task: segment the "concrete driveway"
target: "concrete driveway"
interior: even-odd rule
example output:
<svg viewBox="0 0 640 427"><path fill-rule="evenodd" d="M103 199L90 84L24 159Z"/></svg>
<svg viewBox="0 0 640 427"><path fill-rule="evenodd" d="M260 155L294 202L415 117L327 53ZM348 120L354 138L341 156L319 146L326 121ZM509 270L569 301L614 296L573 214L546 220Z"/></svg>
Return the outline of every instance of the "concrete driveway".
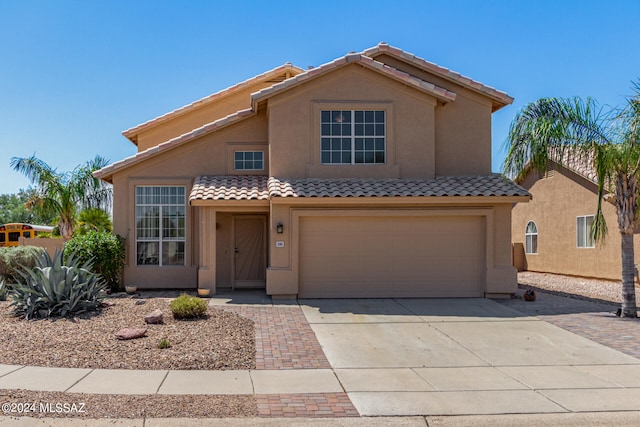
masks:
<svg viewBox="0 0 640 427"><path fill-rule="evenodd" d="M401 299L317 300L303 299L299 302L338 379L361 415L366 416L502 414L593 412L604 411L640 411L640 360L559 328L548 323L487 299Z"/></svg>

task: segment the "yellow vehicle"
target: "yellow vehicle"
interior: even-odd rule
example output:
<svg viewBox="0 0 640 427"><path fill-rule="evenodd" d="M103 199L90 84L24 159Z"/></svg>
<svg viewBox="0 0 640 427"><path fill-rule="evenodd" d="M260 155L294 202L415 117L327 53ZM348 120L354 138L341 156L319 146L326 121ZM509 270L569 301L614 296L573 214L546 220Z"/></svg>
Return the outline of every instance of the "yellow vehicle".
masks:
<svg viewBox="0 0 640 427"><path fill-rule="evenodd" d="M55 227L18 223L9 223L0 226L0 247L9 246L18 246L20 237L31 238L36 237L41 232L52 233Z"/></svg>

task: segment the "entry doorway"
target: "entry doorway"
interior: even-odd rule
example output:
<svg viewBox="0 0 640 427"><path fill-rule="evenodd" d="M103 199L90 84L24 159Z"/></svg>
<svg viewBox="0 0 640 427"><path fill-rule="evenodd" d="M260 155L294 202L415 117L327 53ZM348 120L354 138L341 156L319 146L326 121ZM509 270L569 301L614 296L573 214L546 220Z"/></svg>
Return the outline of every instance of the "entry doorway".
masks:
<svg viewBox="0 0 640 427"><path fill-rule="evenodd" d="M267 219L266 215L233 215L233 248L232 275L233 279L232 288L265 288L266 284L266 271L267 255L266 251L267 229Z"/></svg>

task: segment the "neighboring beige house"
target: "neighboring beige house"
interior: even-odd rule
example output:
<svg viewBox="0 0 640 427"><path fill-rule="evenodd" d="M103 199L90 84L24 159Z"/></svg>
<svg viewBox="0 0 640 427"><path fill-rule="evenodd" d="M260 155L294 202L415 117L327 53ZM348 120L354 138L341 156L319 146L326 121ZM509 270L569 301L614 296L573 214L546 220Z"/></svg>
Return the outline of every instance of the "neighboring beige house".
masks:
<svg viewBox="0 0 640 427"><path fill-rule="evenodd" d="M287 64L123 132L138 148L137 154L99 170L95 175L114 184L114 232L126 236L128 252L124 282L143 288L225 288L262 287L273 297L472 297L509 295L516 290L516 271L512 264L511 237L512 204L530 200L527 191L491 171L491 114L514 100L504 93L383 43L360 53L352 53L309 71Z"/></svg>
<svg viewBox="0 0 640 427"><path fill-rule="evenodd" d="M520 184L531 193L532 199L529 203L515 205L512 214L512 233L514 244L514 264L520 270L524 270L617 280L621 280L621 242L614 204L603 202L603 212L608 229L608 234L604 242L595 243L589 231L597 209L597 176L593 168L580 161L564 159L562 168L551 160L547 173L542 174L531 170ZM636 254L640 248L637 238L635 244Z"/></svg>

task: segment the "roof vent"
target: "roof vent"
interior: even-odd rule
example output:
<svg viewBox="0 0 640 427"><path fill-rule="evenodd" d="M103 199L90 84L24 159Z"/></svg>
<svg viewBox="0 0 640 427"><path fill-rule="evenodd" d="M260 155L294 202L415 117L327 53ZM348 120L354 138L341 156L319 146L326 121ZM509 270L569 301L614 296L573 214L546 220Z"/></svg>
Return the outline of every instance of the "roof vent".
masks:
<svg viewBox="0 0 640 427"><path fill-rule="evenodd" d="M313 65L309 65L308 67L307 65L307 70L310 70L314 68L314 66Z"/></svg>

